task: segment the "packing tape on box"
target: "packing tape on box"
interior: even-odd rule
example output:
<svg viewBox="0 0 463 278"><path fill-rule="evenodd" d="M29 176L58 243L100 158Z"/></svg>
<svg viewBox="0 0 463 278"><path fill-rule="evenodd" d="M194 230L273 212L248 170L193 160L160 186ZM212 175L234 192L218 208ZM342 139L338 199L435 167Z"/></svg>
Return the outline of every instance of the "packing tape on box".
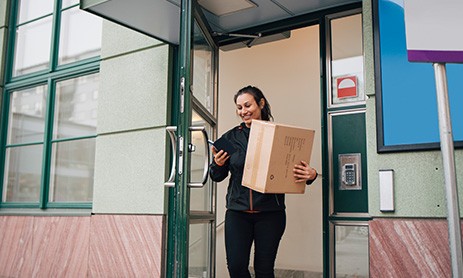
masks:
<svg viewBox="0 0 463 278"><path fill-rule="evenodd" d="M260 170L260 165L261 155L263 143L263 138L264 128L261 128L258 130L256 143L254 155L255 155L254 163L253 168L255 169L252 173L251 180L251 184L257 187L258 187L262 186L256 184L258 173Z"/></svg>

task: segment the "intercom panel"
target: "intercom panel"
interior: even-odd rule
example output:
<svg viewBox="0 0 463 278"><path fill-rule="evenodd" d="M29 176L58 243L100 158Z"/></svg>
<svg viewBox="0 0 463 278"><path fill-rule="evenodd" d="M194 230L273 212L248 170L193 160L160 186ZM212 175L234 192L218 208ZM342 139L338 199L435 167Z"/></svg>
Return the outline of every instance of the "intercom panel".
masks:
<svg viewBox="0 0 463 278"><path fill-rule="evenodd" d="M338 160L339 170L339 190L362 190L361 179L361 153L352 153L350 154L339 154Z"/></svg>

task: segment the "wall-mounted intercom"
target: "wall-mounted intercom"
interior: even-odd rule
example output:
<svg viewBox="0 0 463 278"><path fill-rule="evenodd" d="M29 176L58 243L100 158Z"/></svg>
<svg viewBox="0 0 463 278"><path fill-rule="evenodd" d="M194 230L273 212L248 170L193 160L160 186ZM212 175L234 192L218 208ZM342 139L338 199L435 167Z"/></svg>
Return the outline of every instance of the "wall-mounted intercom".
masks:
<svg viewBox="0 0 463 278"><path fill-rule="evenodd" d="M338 160L339 172L339 190L362 190L361 179L361 153L352 153L350 154L339 154Z"/></svg>
<svg viewBox="0 0 463 278"><path fill-rule="evenodd" d="M351 186L351 185L355 185L357 181L356 180L356 164L354 163L348 163L343 165L342 174L342 180L344 184Z"/></svg>

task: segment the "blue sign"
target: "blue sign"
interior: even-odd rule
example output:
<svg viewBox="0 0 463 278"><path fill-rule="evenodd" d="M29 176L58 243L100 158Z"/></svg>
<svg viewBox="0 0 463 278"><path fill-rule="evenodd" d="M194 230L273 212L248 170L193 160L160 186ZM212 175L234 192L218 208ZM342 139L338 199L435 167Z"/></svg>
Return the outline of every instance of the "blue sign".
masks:
<svg viewBox="0 0 463 278"><path fill-rule="evenodd" d="M378 151L395 151L425 149L438 149L440 140L439 133L436 93L433 65L426 63L412 63L408 61L408 56L405 33L404 6L403 0L377 0L376 15L376 21L379 31L379 42L376 46L377 56L377 77L378 133ZM447 74L450 108L454 139L456 148L463 146L463 81L463 64L448 64L447 69Z"/></svg>

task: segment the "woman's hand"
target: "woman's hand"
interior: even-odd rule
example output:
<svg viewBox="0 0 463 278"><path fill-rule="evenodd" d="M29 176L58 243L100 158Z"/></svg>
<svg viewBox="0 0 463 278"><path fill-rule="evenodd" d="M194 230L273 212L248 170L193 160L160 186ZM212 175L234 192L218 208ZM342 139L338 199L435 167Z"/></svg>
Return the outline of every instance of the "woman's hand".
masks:
<svg viewBox="0 0 463 278"><path fill-rule="evenodd" d="M218 153L217 150L213 147L211 147L212 152L214 157L214 162L219 166L223 166L229 158L230 157L227 152L225 152L222 150L221 149Z"/></svg>
<svg viewBox="0 0 463 278"><path fill-rule="evenodd" d="M301 161L300 164L295 165L293 170L295 179L296 179L296 182L305 182L309 180L313 180L317 177L317 173L315 169L311 167L310 167L308 163L304 161Z"/></svg>

